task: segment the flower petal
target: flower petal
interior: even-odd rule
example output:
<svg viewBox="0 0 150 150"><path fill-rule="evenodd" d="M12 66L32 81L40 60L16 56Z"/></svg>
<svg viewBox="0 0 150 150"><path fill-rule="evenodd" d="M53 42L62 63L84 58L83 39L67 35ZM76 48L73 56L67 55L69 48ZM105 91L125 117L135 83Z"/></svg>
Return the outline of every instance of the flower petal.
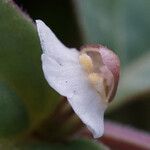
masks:
<svg viewBox="0 0 150 150"><path fill-rule="evenodd" d="M60 58L61 58L62 61L69 60L67 59L71 60L71 58L74 59L71 61L74 61L75 58L72 53L76 53L75 51L77 50L73 49L70 49L64 46L57 38L51 30L44 22L40 20L36 20L37 28L41 44L43 52L44 53L52 57L57 59ZM73 57L69 57L71 56Z"/></svg>
<svg viewBox="0 0 150 150"><path fill-rule="evenodd" d="M79 52L75 49L71 49L67 48L60 43L60 42L48 27L41 21L37 21L37 26L40 39L43 51L42 58L42 65L45 77L47 80L50 86L56 90L59 93L64 96L66 96L73 109L82 121L86 124L89 129L93 134L95 138L100 137L103 133L104 128L103 121L103 117L106 106L102 99L95 89L90 83L87 76L79 62Z"/></svg>
<svg viewBox="0 0 150 150"><path fill-rule="evenodd" d="M59 93L64 96L66 96L73 109L82 121L86 124L89 129L93 134L95 138L100 137L103 133L104 128L103 121L103 117L106 106L100 96L93 87L88 81L85 74L79 64L66 64L66 66L61 66L53 59L43 54L42 57L43 69L45 76L45 77L50 85L52 87Z"/></svg>
<svg viewBox="0 0 150 150"><path fill-rule="evenodd" d="M88 128L92 133L95 139L103 135L104 129L104 122L103 120L104 112L106 108L106 104L103 103L101 98L99 96L97 92L86 82L84 84L80 85L80 89L70 98L68 98L68 100L76 113L84 123L85 124L86 124Z"/></svg>

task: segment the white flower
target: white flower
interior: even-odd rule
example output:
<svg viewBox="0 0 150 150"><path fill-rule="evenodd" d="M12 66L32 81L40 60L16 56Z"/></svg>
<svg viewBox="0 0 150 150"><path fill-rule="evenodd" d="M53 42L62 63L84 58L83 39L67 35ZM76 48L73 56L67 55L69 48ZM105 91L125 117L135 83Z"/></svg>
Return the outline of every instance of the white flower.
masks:
<svg viewBox="0 0 150 150"><path fill-rule="evenodd" d="M113 76L112 74L103 63L100 53L94 48L90 50L88 48L84 48L81 52L74 48L68 48L63 45L57 38L51 30L41 20L37 20L36 23L39 36L43 53L41 57L42 61L42 66L46 80L48 81L49 85L59 93L67 98L70 104L75 112L92 133L95 138L102 136L104 129L104 122L103 120L104 112L107 106L108 99L113 87Z"/></svg>

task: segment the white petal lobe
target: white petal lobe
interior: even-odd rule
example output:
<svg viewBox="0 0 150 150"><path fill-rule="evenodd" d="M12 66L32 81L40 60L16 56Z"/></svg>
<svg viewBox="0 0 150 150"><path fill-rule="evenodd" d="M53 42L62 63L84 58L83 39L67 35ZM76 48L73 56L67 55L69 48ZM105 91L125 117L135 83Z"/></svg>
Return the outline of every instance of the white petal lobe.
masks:
<svg viewBox="0 0 150 150"><path fill-rule="evenodd" d="M75 49L70 49L65 47L56 37L53 33L43 22L38 20L37 23L38 32L43 51L42 58L41 56L42 62L42 66L45 77L51 87L53 88L59 93L64 96L66 96L73 109L75 112L83 122L85 124L86 124L89 129L93 134L94 137L96 138L100 137L103 133L104 128L103 119L104 112L106 108L106 105L104 104L102 99L95 89L90 83L86 74L79 62L79 52Z"/></svg>
<svg viewBox="0 0 150 150"><path fill-rule="evenodd" d="M58 58L64 61L67 58L71 59L71 58L75 59L73 58L75 57L71 57L72 53L77 53L73 51L77 51L74 49L70 49L64 46L55 35L52 31L44 22L40 20L36 20L36 23L39 36L41 44L41 45L43 52L44 53L54 58L58 59Z"/></svg>
<svg viewBox="0 0 150 150"><path fill-rule="evenodd" d="M39 20L36 20L37 28L41 43L43 52L46 53L53 53L54 49L56 52L56 50L60 51L59 50L65 47L57 38L48 26L46 26L46 25L43 21Z"/></svg>

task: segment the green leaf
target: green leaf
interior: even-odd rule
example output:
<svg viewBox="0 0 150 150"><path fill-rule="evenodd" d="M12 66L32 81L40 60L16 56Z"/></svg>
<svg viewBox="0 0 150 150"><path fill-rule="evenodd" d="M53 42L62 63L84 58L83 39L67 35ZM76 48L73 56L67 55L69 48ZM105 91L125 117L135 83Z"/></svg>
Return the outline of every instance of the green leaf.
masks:
<svg viewBox="0 0 150 150"><path fill-rule="evenodd" d="M86 38L86 42L95 43L99 43L103 44L116 51L119 55L121 59L122 64L127 65L146 51L148 51L150 44L149 40L150 36L149 32L150 20L148 19L150 11L150 1L146 0L113 0L115 1L109 0L81 0L83 1L77 0L76 5L78 9L76 9L80 21L81 27Z"/></svg>
<svg viewBox="0 0 150 150"><path fill-rule="evenodd" d="M5 84L1 82L0 83L0 136L6 136L12 134L14 134L21 131L25 128L27 128L29 124L29 120L28 115L26 111L26 109L22 101L21 100L12 89Z"/></svg>
<svg viewBox="0 0 150 150"><path fill-rule="evenodd" d="M18 7L14 5L12 1L8 0L0 0L0 59L0 80L7 84L16 93L16 97L8 97L7 101L12 101L12 98L14 102L19 104L7 106L9 103L5 106L10 108L11 111L14 112L18 110L18 117L14 119L22 120L24 118L20 113L19 115L19 111L22 107L23 102L28 113L28 117L30 121L30 129L34 126L49 115L51 113L58 101L57 100L59 95L54 92L48 85L44 78L41 66L41 62L40 57L41 53L40 49L40 44L35 26L29 17L21 12ZM0 101L2 101L2 98L0 94ZM3 120L7 120L7 118L3 118ZM20 130L19 128L15 130Z"/></svg>
<svg viewBox="0 0 150 150"><path fill-rule="evenodd" d="M25 145L19 146L20 148L20 150L51 150L49 149L56 150L60 150L58 149L65 150L79 150L77 149L82 150L108 150L108 148L105 148L107 147L103 145L103 144L95 142L88 140L81 139L79 140L74 140L63 144L59 143L54 144L42 143L38 143Z"/></svg>

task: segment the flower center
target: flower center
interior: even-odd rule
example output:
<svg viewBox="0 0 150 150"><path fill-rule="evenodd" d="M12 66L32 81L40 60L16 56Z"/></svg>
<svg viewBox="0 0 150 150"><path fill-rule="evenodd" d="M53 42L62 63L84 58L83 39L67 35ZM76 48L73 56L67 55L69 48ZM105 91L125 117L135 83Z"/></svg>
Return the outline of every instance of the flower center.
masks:
<svg viewBox="0 0 150 150"><path fill-rule="evenodd" d="M96 90L100 95L104 101L104 102L108 102L110 94L112 87L112 83L113 77L112 75L105 65L103 64L102 59L100 53L96 50L91 50L83 49L79 57L79 61L83 69L86 73L88 77L88 79L91 84Z"/></svg>
<svg viewBox="0 0 150 150"><path fill-rule="evenodd" d="M84 53L79 56L79 61L83 68L87 73L89 73L93 71L93 63L91 57Z"/></svg>

